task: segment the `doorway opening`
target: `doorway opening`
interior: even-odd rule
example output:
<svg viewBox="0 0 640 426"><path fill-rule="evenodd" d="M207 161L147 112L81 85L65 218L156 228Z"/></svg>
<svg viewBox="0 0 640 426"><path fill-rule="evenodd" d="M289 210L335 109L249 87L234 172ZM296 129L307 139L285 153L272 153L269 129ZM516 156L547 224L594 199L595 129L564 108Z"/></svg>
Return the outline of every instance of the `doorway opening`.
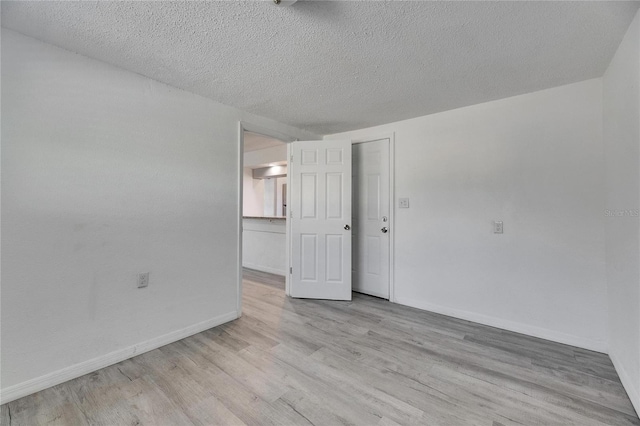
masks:
<svg viewBox="0 0 640 426"><path fill-rule="evenodd" d="M315 297L319 296L293 294L292 286L297 264L301 271L318 271L322 266L330 284L335 284L339 277L349 277L349 290L383 298L395 302L393 273L394 253L393 241L394 225L393 191L394 139L392 134L379 138L354 141L347 141L342 155L327 139L292 144L296 139L267 129L239 123L239 154L240 160L239 187L238 302L238 315L242 313L242 289L243 267L262 274L275 274L280 282L284 276L286 294L295 297ZM355 238L360 239L353 246L337 248L341 231L332 229L324 238L312 238L308 232L295 238L293 228L296 217L288 218L295 210L293 194L308 200L311 193L343 201L320 204L312 203L315 207L308 212L322 212L340 222L340 229L349 231L351 222L355 224ZM292 162L295 149L303 149L298 153L303 165L315 164L319 154L324 151L326 166L349 165L349 171L340 178L335 170L327 170L324 177L317 175L315 180ZM304 253L303 248L309 253L327 253L326 261L314 265L310 262L293 259L296 253ZM269 150L279 150L280 156L255 160ZM349 214L338 214L335 206L349 204ZM316 182L308 188L316 188L310 192L302 187L302 174L309 182ZM349 269L328 267L335 264L339 266L341 259L348 261ZM305 241L308 247L299 247L295 252L292 241ZM299 216L310 217L301 204L297 207ZM311 243L325 241L323 248ZM356 186L351 197L352 177ZM302 173L298 181L293 177L294 173ZM342 192L348 194L348 199L337 195ZM322 296L318 298L336 298Z"/></svg>
<svg viewBox="0 0 640 426"><path fill-rule="evenodd" d="M395 231L391 227L392 204L391 206L390 138L360 142L352 144L352 221L353 225L352 238L352 291L390 300L391 233Z"/></svg>
<svg viewBox="0 0 640 426"><path fill-rule="evenodd" d="M285 217L286 205L287 164L287 151L286 142L275 138L252 132L244 131L243 138L244 142L243 157L243 217L260 218L266 219L271 218L279 219ZM284 266L280 269L284 270Z"/></svg>
<svg viewBox="0 0 640 426"><path fill-rule="evenodd" d="M290 245L290 275L286 293L294 297L341 300L351 300L352 291L358 292L394 301L392 273L393 257L393 137L357 141L333 139L292 143L289 169L291 190Z"/></svg>
<svg viewBox="0 0 640 426"><path fill-rule="evenodd" d="M283 134L246 123L241 122L239 128L239 149L240 165L239 188L239 230L240 240L238 246L239 269L238 274L238 316L242 311L242 282L246 271L251 276L260 276L276 282L282 277L283 282L287 272L287 242L286 233L288 144L293 138Z"/></svg>

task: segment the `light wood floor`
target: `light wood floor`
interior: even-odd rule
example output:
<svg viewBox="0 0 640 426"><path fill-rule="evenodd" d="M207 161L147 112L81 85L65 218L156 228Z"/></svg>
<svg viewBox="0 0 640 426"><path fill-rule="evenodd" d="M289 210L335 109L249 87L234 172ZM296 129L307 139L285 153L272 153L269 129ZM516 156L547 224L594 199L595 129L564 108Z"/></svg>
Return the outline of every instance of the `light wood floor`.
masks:
<svg viewBox="0 0 640 426"><path fill-rule="evenodd" d="M2 406L0 420L3 425L80 424L128 425L257 424L393 425L402 424L448 425L640 425L608 356L388 303L372 297L355 294L352 302L298 300L285 298L281 277L247 271L244 284L244 313L241 319Z"/></svg>

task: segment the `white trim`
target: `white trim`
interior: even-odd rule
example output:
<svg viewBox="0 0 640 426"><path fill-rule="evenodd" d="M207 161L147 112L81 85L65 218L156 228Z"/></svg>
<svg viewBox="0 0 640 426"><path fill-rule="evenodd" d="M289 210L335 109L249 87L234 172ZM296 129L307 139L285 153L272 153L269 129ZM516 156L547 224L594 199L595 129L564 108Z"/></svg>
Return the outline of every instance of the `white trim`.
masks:
<svg viewBox="0 0 640 426"><path fill-rule="evenodd" d="M237 292L236 309L239 317L242 315L242 297L243 275L242 267L243 257L243 197L244 175L244 135L245 127L241 121L239 121L238 126L238 154L239 168L238 172L237 201L238 212L237 213L238 220L237 227L238 242L237 257Z"/></svg>
<svg viewBox="0 0 640 426"><path fill-rule="evenodd" d="M389 140L389 192L389 226L391 231L389 243L389 302L397 303L395 292L395 204L395 132L390 132L370 136L363 138L353 139L352 144L372 142L380 140Z"/></svg>
<svg viewBox="0 0 640 426"><path fill-rule="evenodd" d="M633 381L628 373L612 351L609 355L624 388L628 395L635 410L637 415L640 415L640 390L634 386Z"/></svg>
<svg viewBox="0 0 640 426"><path fill-rule="evenodd" d="M291 237L291 180L287 179L287 204L285 224L285 238L286 242L285 247L286 251L284 256L287 260L285 275L285 296L291 296L290 286L291 276L291 269L293 264L292 260ZM287 143L287 170L288 176L293 176L293 162L291 162L292 150L292 143Z"/></svg>
<svg viewBox="0 0 640 426"><path fill-rule="evenodd" d="M238 313L234 311L157 337L80 363L46 374L6 388L0 391L0 404L4 404L45 389L87 374L160 347L174 342L238 318Z"/></svg>
<svg viewBox="0 0 640 426"><path fill-rule="evenodd" d="M485 315L437 305L422 301L418 301L401 297L397 297L396 302L400 304L469 321L502 329L564 344L582 348L606 354L608 349L606 342L576 336L556 331L502 319Z"/></svg>
<svg viewBox="0 0 640 426"><path fill-rule="evenodd" d="M281 270L274 268L269 267L267 266L251 264L252 263L245 263L244 262L243 267L254 270L273 274L286 277L286 273L285 270Z"/></svg>
<svg viewBox="0 0 640 426"><path fill-rule="evenodd" d="M390 189L390 199L391 205L389 211L390 218L389 219L390 225L392 229L390 241L390 250L389 254L390 258L389 273L389 301L394 303L396 302L395 289L395 237L396 233L395 214L396 203L395 190L395 132L392 132L389 136L389 144L390 182L389 191Z"/></svg>
<svg viewBox="0 0 640 426"><path fill-rule="evenodd" d="M241 124L243 130L246 131L259 134L265 136L279 140L283 142L288 143L298 140L297 138L285 133L280 132L269 127L265 126L258 125L250 122L244 121L240 121L240 126Z"/></svg>

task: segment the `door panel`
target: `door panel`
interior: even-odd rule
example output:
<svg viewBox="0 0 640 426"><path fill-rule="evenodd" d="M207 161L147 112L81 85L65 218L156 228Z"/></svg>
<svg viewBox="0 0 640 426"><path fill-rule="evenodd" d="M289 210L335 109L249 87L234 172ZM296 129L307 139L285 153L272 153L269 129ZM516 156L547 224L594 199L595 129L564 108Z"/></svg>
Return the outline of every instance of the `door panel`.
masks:
<svg viewBox="0 0 640 426"><path fill-rule="evenodd" d="M291 188L290 212L291 228L291 272L290 293L291 297L343 300L351 300L351 197L352 193L351 170L352 153L351 141L345 140L293 142L291 146L292 157L289 163L289 176Z"/></svg>
<svg viewBox="0 0 640 426"><path fill-rule="evenodd" d="M369 174L367 177L366 191L367 218L369 220L377 220L381 217L380 208L380 174Z"/></svg>
<svg viewBox="0 0 640 426"><path fill-rule="evenodd" d="M353 237L352 268L353 290L359 292L389 299L389 263L390 237L389 206L390 198L389 153L389 139L363 143L353 145ZM383 233L382 228L387 228L387 232Z"/></svg>
<svg viewBox="0 0 640 426"><path fill-rule="evenodd" d="M299 210L302 218L311 219L317 218L317 175L314 173L302 173L300 177L301 183L300 194L300 208Z"/></svg>
<svg viewBox="0 0 640 426"><path fill-rule="evenodd" d="M372 275L378 277L380 274L381 237L377 236L372 236L368 235L370 236L366 236L367 243L365 252L366 254L366 260L367 268L363 271L366 277ZM366 286L362 289L366 291Z"/></svg>
<svg viewBox="0 0 640 426"><path fill-rule="evenodd" d="M301 280L314 282L317 281L317 266L318 262L317 255L317 235L313 234L301 234Z"/></svg>
<svg viewBox="0 0 640 426"><path fill-rule="evenodd" d="M343 202L344 196L343 192L344 186L342 182L343 173L339 172L340 173L326 173L326 201L327 199L326 207L327 211L326 216L327 219L343 219Z"/></svg>
<svg viewBox="0 0 640 426"><path fill-rule="evenodd" d="M342 235L326 235L326 278L328 282L343 282L343 272L344 268L343 263L342 249L343 245L343 239Z"/></svg>

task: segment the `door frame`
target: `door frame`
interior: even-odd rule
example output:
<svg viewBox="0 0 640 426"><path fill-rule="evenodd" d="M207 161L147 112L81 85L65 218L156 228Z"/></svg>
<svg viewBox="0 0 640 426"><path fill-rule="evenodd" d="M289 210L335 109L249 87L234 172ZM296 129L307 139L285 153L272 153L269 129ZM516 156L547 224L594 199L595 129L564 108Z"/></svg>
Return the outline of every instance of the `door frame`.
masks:
<svg viewBox="0 0 640 426"><path fill-rule="evenodd" d="M389 143L389 221L391 232L389 243L389 301L397 304L395 294L395 236L396 232L395 215L395 132L387 133L374 133L364 137L352 139L352 145L388 139Z"/></svg>
<svg viewBox="0 0 640 426"><path fill-rule="evenodd" d="M237 204L238 208L236 230L238 236L237 261L238 266L237 273L237 315L239 318L242 314L242 284L243 268L242 266L243 252L242 242L243 238L243 199L244 145L244 132L246 131L259 134L280 140L286 143L287 147L287 165L289 156L290 142L297 141L297 138L267 126L257 124L247 121L240 120L238 123L238 170L237 191L238 195ZM289 226L289 222L287 219L286 234L285 238L288 238ZM287 191L289 191L289 185L287 185ZM288 273L287 276L286 274L288 287ZM290 248L287 246L287 253Z"/></svg>
<svg viewBox="0 0 640 426"><path fill-rule="evenodd" d="M287 219L291 217L291 182L288 178L287 183L287 201L288 205L285 222L286 246L286 252L285 257L287 260L287 264L285 278L285 294L288 298L291 296L290 287L290 283L292 276L292 237L291 239L292 232L291 221ZM287 145L287 177L289 177L292 173L293 162L291 161L292 157L292 146L289 142Z"/></svg>

